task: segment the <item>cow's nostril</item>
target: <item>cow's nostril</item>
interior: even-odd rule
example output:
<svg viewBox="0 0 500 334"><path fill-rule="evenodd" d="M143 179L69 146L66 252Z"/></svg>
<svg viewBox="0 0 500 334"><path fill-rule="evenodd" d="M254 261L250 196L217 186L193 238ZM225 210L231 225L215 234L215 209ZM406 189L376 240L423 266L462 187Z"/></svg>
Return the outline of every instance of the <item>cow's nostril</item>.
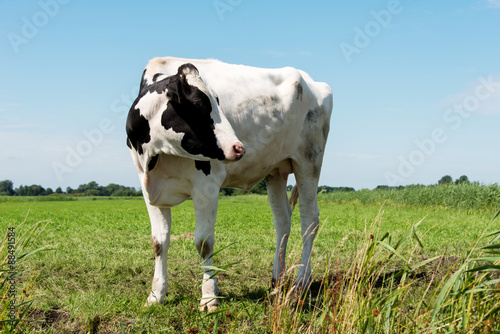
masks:
<svg viewBox="0 0 500 334"><path fill-rule="evenodd" d="M241 159L245 153L245 150L243 146L241 145L234 145L233 148L234 151L236 156L236 159Z"/></svg>

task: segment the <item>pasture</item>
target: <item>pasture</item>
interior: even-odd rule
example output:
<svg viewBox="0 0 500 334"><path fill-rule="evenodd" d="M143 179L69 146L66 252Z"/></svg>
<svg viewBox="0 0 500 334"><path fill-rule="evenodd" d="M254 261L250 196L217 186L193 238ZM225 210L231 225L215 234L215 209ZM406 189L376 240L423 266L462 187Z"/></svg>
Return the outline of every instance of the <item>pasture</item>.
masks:
<svg viewBox="0 0 500 334"><path fill-rule="evenodd" d="M216 227L214 265L222 269L217 275L221 296L221 305L216 313L199 312L201 264L193 242L195 220L192 202L188 201L172 210L172 236L168 266L169 294L163 306L143 307L150 289L154 266L149 218L142 198L85 198L68 201L37 201L30 198L0 201L0 230L7 234L8 227L15 227L18 255L46 247L17 261L17 304L29 302L16 310L23 319L13 331L40 333L268 333L309 332L313 333L384 332L447 332L454 329L475 332L498 330L500 302L498 275L498 259L487 258L479 248L487 245L493 237L480 238L486 234L500 230L500 220L492 220L497 210L497 202L484 207L457 208L450 204L409 204L394 197L388 200L361 192L350 194L319 194L321 228L315 242L312 258L313 284L305 294L294 292L286 282L272 291L270 285L275 246L275 237L271 211L265 195L220 197ZM292 217L292 233L288 244L287 266L291 280L295 277L301 253L300 222L297 208ZM5 303L8 298L3 292L2 320L7 320ZM477 264L491 266L483 271L470 271ZM472 256L482 256L484 261L475 261ZM2 322L3 329L9 331L8 322ZM2 247L2 262L6 256ZM29 312L21 313L29 305Z"/></svg>

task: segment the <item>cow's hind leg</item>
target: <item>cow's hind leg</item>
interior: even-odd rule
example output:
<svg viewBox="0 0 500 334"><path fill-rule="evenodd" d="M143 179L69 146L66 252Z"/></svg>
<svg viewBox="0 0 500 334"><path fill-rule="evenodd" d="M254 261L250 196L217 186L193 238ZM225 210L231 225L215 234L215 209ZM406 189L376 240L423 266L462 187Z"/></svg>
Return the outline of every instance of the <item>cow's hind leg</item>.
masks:
<svg viewBox="0 0 500 334"><path fill-rule="evenodd" d="M319 171L320 167L308 168L300 167L294 164L294 173L296 178L299 195L299 205L301 225L301 231L303 243L303 249L301 262L301 266L299 270L296 284L300 287L307 288L311 281L311 253L315 236L319 227L319 210L317 202L317 191L319 176Z"/></svg>
<svg viewBox="0 0 500 334"><path fill-rule="evenodd" d="M267 190L269 202L273 213L273 218L276 234L276 250L272 275L272 283L274 287L277 284L284 278L287 242L290 234L291 224L291 219L292 211L287 196L286 181L286 177L269 175L266 179Z"/></svg>
<svg viewBox="0 0 500 334"><path fill-rule="evenodd" d="M171 212L169 208L160 208L147 204L147 206L151 222L152 237L151 241L155 257L155 267L151 291L145 306L157 303L162 303L168 291L167 282L167 260L170 241L171 216Z"/></svg>

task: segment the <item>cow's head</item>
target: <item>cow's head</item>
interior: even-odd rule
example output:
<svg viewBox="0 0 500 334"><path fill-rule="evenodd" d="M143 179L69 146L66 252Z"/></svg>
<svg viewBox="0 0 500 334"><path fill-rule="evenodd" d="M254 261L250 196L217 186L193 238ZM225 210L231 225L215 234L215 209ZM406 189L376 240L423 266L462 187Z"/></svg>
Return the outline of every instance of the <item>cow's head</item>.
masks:
<svg viewBox="0 0 500 334"><path fill-rule="evenodd" d="M219 108L217 98L205 84L195 66L189 63L179 67L177 74L170 76L159 73L151 77L146 78L144 73L139 95L130 109L127 121L127 143L130 149L134 149L138 153L140 162L144 170L155 156L162 153L205 161L214 160L229 162L241 159L245 151L243 146L236 136L231 126Z"/></svg>

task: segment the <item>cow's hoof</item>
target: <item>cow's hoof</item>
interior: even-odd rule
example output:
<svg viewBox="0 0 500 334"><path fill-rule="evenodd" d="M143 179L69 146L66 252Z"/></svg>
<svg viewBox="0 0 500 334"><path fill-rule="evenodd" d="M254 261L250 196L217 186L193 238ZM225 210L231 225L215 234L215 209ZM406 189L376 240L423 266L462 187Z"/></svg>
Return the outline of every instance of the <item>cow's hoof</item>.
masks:
<svg viewBox="0 0 500 334"><path fill-rule="evenodd" d="M204 304L200 305L199 310L199 311L203 312L207 311L209 313L217 311L219 304L218 300L216 299L214 299Z"/></svg>
<svg viewBox="0 0 500 334"><path fill-rule="evenodd" d="M202 312L207 312L209 313L217 311L218 307L218 305L203 305L199 307L199 311Z"/></svg>
<svg viewBox="0 0 500 334"><path fill-rule="evenodd" d="M152 295L150 295L147 300L145 304L144 303L144 307L147 307L158 304L163 304L163 298L157 298L156 296Z"/></svg>
<svg viewBox="0 0 500 334"><path fill-rule="evenodd" d="M148 299L144 305L144 307L149 307L153 305L162 304L157 301L151 301Z"/></svg>

